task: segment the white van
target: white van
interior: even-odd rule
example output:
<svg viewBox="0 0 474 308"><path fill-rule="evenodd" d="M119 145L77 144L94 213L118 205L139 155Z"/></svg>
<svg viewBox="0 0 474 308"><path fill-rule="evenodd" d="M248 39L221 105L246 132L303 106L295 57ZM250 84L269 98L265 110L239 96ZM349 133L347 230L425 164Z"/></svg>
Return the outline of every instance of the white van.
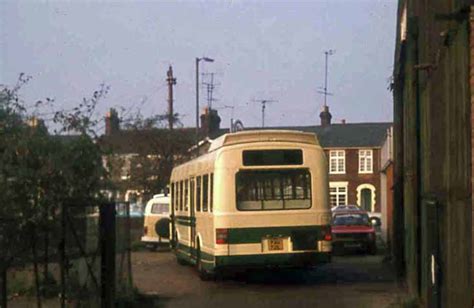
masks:
<svg viewBox="0 0 474 308"><path fill-rule="evenodd" d="M144 213L144 232L141 241L151 248L155 248L162 244L169 244L169 234L170 212L169 203L170 205L170 199L169 195L159 194L152 196L154 197L147 202Z"/></svg>

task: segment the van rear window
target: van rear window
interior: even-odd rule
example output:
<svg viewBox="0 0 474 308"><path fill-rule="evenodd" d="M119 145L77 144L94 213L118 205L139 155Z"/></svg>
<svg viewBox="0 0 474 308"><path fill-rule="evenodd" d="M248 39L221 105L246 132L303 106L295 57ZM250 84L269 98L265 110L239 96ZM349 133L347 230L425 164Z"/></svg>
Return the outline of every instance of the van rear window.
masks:
<svg viewBox="0 0 474 308"><path fill-rule="evenodd" d="M243 151L243 166L257 166L280 165L299 165L303 164L303 159L302 150L288 150L279 149L275 150L251 150Z"/></svg>
<svg viewBox="0 0 474 308"><path fill-rule="evenodd" d="M152 205L151 212L153 214L165 214L169 212L169 205L165 203L156 203Z"/></svg>

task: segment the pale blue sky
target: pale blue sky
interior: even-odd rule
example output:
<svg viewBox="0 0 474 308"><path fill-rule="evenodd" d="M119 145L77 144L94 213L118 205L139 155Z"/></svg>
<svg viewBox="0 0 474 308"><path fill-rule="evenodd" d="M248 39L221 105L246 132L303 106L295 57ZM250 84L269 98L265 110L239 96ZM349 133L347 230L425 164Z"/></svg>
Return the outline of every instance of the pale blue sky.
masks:
<svg viewBox="0 0 474 308"><path fill-rule="evenodd" d="M175 110L183 115L182 121L187 127L195 124L195 57L206 56L216 59L214 63L201 64L202 71L215 72L218 85L214 96L218 99L214 106L235 105L235 118L241 119L245 126L259 126L261 122L261 108L253 99L270 98L279 101L267 106L266 125L319 125L319 114L324 98L316 92L324 83L324 49L335 49L336 53L330 57L329 91L335 94L327 99L335 122L345 119L350 122L392 121L392 96L387 89L392 69L396 23L396 1L355 0L325 1L181 1L177 2L135 1L9 1L0 3L0 84L13 84L21 71L31 75L33 79L22 92L24 100L31 103L45 97L53 97L61 107L68 108L91 94L102 82L110 86L110 92L98 108L99 116L103 116L108 108L115 106L139 108L144 116L165 112L167 107L166 69L172 63L178 83L175 89ZM228 127L230 109L218 109L223 121L222 126ZM201 107L206 103L204 94L201 99Z"/></svg>

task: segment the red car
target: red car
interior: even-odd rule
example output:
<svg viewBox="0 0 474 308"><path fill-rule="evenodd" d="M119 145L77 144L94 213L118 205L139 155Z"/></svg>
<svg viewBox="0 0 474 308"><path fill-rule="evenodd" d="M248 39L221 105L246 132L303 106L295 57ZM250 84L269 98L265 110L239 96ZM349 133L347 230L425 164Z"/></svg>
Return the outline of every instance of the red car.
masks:
<svg viewBox="0 0 474 308"><path fill-rule="evenodd" d="M333 213L332 226L332 243L334 251L349 249L362 249L371 254L376 254L377 249L376 246L376 235L374 227L371 224L367 212L360 210L355 211L337 211Z"/></svg>

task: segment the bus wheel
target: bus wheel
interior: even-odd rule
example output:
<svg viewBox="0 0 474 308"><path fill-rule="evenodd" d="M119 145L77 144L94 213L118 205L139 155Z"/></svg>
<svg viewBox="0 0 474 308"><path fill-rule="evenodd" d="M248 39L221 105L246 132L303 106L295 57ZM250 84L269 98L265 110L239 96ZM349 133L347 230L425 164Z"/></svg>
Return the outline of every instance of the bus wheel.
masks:
<svg viewBox="0 0 474 308"><path fill-rule="evenodd" d="M183 259L177 256L176 255L176 260L179 265L187 265L187 262Z"/></svg>
<svg viewBox="0 0 474 308"><path fill-rule="evenodd" d="M197 253L197 258L196 262L197 270L199 274L200 279L204 281L208 281L213 279L214 277L214 275L208 272L204 269L203 264L201 258L201 254L199 245L198 244Z"/></svg>

